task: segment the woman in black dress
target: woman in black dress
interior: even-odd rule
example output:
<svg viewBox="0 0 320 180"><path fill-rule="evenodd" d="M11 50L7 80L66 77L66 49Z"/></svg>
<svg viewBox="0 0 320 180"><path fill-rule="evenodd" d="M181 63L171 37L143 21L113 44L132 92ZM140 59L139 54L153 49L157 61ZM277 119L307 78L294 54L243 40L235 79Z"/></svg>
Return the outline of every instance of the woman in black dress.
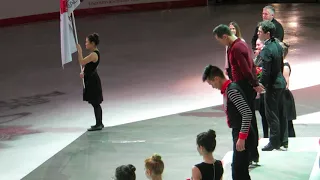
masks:
<svg viewBox="0 0 320 180"><path fill-rule="evenodd" d="M83 100L88 102L93 106L96 120L96 124L87 130L90 131L103 130L104 126L102 122L102 109L100 105L103 100L102 90L100 78L97 71L97 68L100 62L100 53L97 47L99 43L99 36L96 32L87 36L85 45L86 49L90 51L90 54L84 58L82 54L82 49L80 45L77 45L78 53L78 59L81 66L84 66L83 70L80 75L81 78L84 78L84 84L85 86L83 92Z"/></svg>
<svg viewBox="0 0 320 180"><path fill-rule="evenodd" d="M213 153L215 149L216 145L216 135L215 131L210 129L206 132L201 133L197 135L197 149L200 155L203 156L203 162L195 165L192 169L192 180L221 180L223 175L224 171L221 160L217 160L213 157Z"/></svg>
<svg viewBox="0 0 320 180"><path fill-rule="evenodd" d="M295 131L294 128L293 123L292 121L296 119L296 110L294 98L289 88L290 81L289 81L291 73L291 67L289 63L286 58L290 45L287 44L283 42L281 42L280 45L281 45L283 49L284 63L283 76L285 77L287 84L286 90L284 92L284 101L286 108L286 117L288 121L288 137L296 137Z"/></svg>

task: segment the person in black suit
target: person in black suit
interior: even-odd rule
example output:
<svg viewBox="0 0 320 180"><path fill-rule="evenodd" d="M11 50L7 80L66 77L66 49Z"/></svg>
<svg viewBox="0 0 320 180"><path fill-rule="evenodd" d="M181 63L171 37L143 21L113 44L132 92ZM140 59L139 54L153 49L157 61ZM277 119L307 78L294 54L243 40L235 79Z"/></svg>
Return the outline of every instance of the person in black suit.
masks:
<svg viewBox="0 0 320 180"><path fill-rule="evenodd" d="M282 73L284 65L283 60L283 49L278 40L274 36L276 28L274 24L270 21L266 20L259 23L258 32L258 36L260 40L264 42L264 46L259 55L262 61L262 69L263 67L262 75L259 81L265 90L264 101L266 118L270 127L270 132L269 143L261 150L266 151L271 151L274 149L279 149L283 144L283 142L288 142L288 138L286 135L286 140L281 130L287 122L286 118L282 118L281 112L282 106L281 100L286 86L286 82L284 77Z"/></svg>
<svg viewBox="0 0 320 180"><path fill-rule="evenodd" d="M284 30L282 25L274 18L275 10L273 6L269 5L267 7L266 5L263 9L262 15L263 21L267 20L272 22L275 26L275 28L276 28L273 36L278 39L282 42L284 38ZM258 31L258 27L256 27L255 32L254 34L251 42L253 51L257 50L256 49L256 42L258 38L258 34L257 36Z"/></svg>

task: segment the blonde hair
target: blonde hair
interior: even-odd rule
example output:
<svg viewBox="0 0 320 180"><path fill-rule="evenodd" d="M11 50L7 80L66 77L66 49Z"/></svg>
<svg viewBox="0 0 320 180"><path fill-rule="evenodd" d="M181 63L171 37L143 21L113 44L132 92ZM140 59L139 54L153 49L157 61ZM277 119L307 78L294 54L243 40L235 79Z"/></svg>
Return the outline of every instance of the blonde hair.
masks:
<svg viewBox="0 0 320 180"><path fill-rule="evenodd" d="M145 159L144 163L145 161L145 168L151 171L153 175L162 175L164 168L164 164L160 155L159 154L155 154L150 157L146 159Z"/></svg>

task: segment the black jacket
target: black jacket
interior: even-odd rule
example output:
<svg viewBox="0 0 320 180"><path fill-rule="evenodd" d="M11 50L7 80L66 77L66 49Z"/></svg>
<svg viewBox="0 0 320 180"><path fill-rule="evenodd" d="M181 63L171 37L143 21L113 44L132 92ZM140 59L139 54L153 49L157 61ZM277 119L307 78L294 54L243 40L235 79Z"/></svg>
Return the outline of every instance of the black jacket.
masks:
<svg viewBox="0 0 320 180"><path fill-rule="evenodd" d="M276 28L276 33L275 31L274 37L278 39L282 42L284 38L284 30L282 25L275 19L274 19L270 22L273 22ZM258 27L259 29L258 25L255 30L255 32L252 39L251 43L252 45L252 49L255 50L256 48L256 42L258 38L257 31L258 33Z"/></svg>
<svg viewBox="0 0 320 180"><path fill-rule="evenodd" d="M286 87L286 83L285 79L283 75L283 69L284 65L283 60L283 50L281 46L278 41L273 38L272 38L267 41L266 41L264 46L260 53L258 58L261 58L262 62L263 72L262 70L262 75L260 79L260 83L266 88L270 88L281 89Z"/></svg>

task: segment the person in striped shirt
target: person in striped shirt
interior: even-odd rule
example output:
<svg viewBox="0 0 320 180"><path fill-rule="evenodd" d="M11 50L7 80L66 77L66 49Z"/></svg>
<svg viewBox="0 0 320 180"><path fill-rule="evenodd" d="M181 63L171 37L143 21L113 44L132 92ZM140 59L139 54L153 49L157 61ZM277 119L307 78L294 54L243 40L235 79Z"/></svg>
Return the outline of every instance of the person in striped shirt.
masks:
<svg viewBox="0 0 320 180"><path fill-rule="evenodd" d="M237 83L232 82L226 78L223 71L219 68L215 66L209 65L204 70L202 78L203 82L206 82L214 88L220 90L224 100L223 106L225 110L227 117L227 123L230 128L232 128L233 146L233 151L232 174L233 180L251 180L249 173L249 166L250 162L249 157L250 153L249 149L253 147L255 144L254 140L255 136L250 127L251 127L252 112L248 104L247 98L244 93L240 87Z"/></svg>

